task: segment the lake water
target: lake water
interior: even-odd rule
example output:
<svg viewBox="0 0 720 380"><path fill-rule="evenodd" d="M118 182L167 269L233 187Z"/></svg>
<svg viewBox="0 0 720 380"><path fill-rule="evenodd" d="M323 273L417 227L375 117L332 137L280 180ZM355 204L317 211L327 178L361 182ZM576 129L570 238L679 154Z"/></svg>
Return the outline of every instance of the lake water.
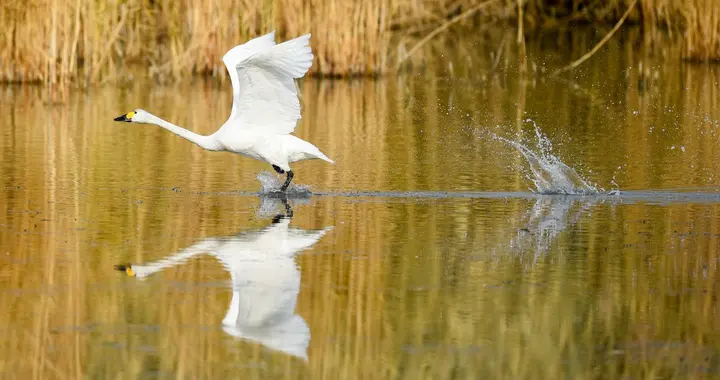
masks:
<svg viewBox="0 0 720 380"><path fill-rule="evenodd" d="M414 64L406 74L374 80L335 81L312 79L302 80L303 118L295 134L312 142L337 163L305 162L294 165L295 183L308 186L315 195L287 201L257 195L262 182L274 177L268 165L226 153L207 152L157 127L112 122L113 117L139 107L200 133L211 134L228 117L231 100L230 86L197 79L164 86L140 77L119 86L71 92L65 104L45 104L42 90L34 87L0 87L0 378L163 378L211 379L248 378L401 379L532 378L710 378L720 376L720 313L718 309L720 236L720 66L683 64L669 51L649 51L627 32L571 74L554 77L545 75L585 53L598 38L584 34L546 36L528 42L529 74L517 75L513 43L483 42L481 34L455 48L442 37L424 52L443 57L427 65ZM520 142L538 157L558 157L600 194L583 196L536 194L530 163L517 148L492 136Z"/></svg>

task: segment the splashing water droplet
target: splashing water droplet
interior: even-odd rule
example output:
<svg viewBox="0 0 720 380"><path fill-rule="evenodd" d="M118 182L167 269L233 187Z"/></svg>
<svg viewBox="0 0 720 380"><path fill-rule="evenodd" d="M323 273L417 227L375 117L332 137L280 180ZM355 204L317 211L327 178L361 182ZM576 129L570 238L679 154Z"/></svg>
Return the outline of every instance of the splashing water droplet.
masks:
<svg viewBox="0 0 720 380"><path fill-rule="evenodd" d="M256 177L260 183L261 187L259 193L262 195L280 194L280 189L284 182L285 181L271 173L264 170L258 173ZM308 196L312 194L309 186L296 184L292 182L291 183L285 193L289 196Z"/></svg>
<svg viewBox="0 0 720 380"><path fill-rule="evenodd" d="M592 195L600 194L602 190L590 184L573 169L564 163L552 153L552 143L547 137L543 135L535 122L531 119L525 120L533 123L535 129L536 145L538 152L532 150L518 141L511 140L492 134L494 138L502 141L516 148L525 158L529 165L532 176L527 177L533 182L535 188L535 192L542 194Z"/></svg>

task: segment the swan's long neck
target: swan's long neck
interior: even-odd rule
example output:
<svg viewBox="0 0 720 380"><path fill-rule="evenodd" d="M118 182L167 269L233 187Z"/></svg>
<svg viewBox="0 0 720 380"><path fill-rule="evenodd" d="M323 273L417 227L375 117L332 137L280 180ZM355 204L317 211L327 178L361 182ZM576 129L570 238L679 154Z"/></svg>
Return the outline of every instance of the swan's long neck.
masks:
<svg viewBox="0 0 720 380"><path fill-rule="evenodd" d="M148 123L159 126L207 150L220 150L220 147L216 140L211 136L203 136L171 123L156 116L148 113Z"/></svg>
<svg viewBox="0 0 720 380"><path fill-rule="evenodd" d="M162 259L142 265L131 265L137 277L146 277L163 270L183 263L195 256L203 253L216 254L214 251L219 246L219 242L215 239L209 238L179 251L179 252Z"/></svg>

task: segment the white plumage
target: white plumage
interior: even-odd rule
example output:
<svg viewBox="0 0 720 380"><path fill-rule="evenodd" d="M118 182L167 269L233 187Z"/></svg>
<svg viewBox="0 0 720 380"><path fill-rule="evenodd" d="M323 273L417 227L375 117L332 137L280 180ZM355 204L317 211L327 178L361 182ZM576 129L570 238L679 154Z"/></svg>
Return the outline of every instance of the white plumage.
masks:
<svg viewBox="0 0 720 380"><path fill-rule="evenodd" d="M301 274L294 260L295 254L316 244L332 227L319 230L303 230L289 227L290 218L282 218L262 230L242 232L232 237L212 237L199 242L163 259L142 265L119 265L115 268L125 271L128 275L139 278L145 278L160 271L183 263L197 255L205 253L215 256L230 273L232 284L232 298L222 323L223 331L232 336L257 342L269 348L308 360L306 349L310 340L310 331L304 319L295 312L300 286Z"/></svg>
<svg viewBox="0 0 720 380"><path fill-rule="evenodd" d="M233 90L233 106L228 120L212 135L202 136L168 122L139 108L113 120L158 125L208 150L231 152L270 163L279 174L287 172L287 178L280 190L285 191L294 177L289 163L311 159L321 159L331 163L335 163L313 145L291 134L295 129L301 114L295 79L303 77L312 65L313 55L309 44L310 34L305 35L276 45L273 31L230 49L222 59L228 70Z"/></svg>

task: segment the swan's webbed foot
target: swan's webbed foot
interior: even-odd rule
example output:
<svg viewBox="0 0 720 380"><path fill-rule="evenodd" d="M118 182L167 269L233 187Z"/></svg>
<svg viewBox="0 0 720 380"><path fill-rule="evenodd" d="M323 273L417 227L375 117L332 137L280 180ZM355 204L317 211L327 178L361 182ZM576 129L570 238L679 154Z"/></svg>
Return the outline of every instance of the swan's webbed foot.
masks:
<svg viewBox="0 0 720 380"><path fill-rule="evenodd" d="M287 172L287 176L286 180L282 186L280 190L284 192L286 191L292 180L294 175L291 169L288 171Z"/></svg>

